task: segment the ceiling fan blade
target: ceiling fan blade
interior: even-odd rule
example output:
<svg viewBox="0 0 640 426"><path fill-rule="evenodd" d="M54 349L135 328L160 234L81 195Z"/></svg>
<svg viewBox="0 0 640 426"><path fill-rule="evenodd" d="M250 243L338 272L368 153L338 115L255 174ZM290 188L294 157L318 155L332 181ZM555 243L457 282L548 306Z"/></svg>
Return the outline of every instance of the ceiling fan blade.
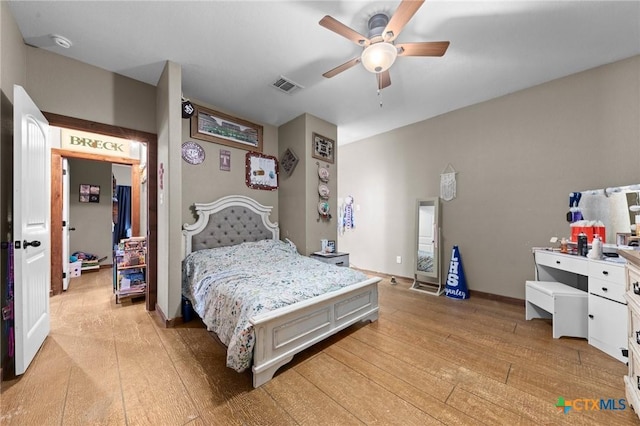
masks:
<svg viewBox="0 0 640 426"><path fill-rule="evenodd" d="M327 78L331 78L340 73L356 65L356 64L360 63L361 59L359 55L358 57L352 59L338 66L331 70L324 73L323 76Z"/></svg>
<svg viewBox="0 0 640 426"><path fill-rule="evenodd" d="M320 25L350 40L360 46L367 46L370 44L370 40L366 37L347 26L343 24L334 18L326 14L319 22Z"/></svg>
<svg viewBox="0 0 640 426"><path fill-rule="evenodd" d="M403 0L391 17L382 35L385 41L389 42L397 38L404 27L422 5L425 0Z"/></svg>
<svg viewBox="0 0 640 426"><path fill-rule="evenodd" d="M386 70L386 71L379 73L376 74L378 83L378 90L384 89L385 88L391 85L391 82L389 70Z"/></svg>
<svg viewBox="0 0 640 426"><path fill-rule="evenodd" d="M425 42L407 43L397 44L398 52L398 56L443 56L447 49L450 43L449 41L441 41L437 42Z"/></svg>

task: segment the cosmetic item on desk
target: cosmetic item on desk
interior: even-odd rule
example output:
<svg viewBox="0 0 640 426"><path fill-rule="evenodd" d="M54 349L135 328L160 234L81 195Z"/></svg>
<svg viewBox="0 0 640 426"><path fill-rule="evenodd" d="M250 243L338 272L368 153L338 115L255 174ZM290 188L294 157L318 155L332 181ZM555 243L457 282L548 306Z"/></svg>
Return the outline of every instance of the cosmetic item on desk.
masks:
<svg viewBox="0 0 640 426"><path fill-rule="evenodd" d="M577 254L581 256L586 256L588 251L588 248L587 237L585 233L582 232L578 235L577 240Z"/></svg>
<svg viewBox="0 0 640 426"><path fill-rule="evenodd" d="M602 241L599 236L600 235L596 235L593 240L592 243L592 248L590 252L590 258L595 259L601 259L602 257L603 248Z"/></svg>
<svg viewBox="0 0 640 426"><path fill-rule="evenodd" d="M568 253L568 242L564 236L561 240L560 247L560 252L563 253Z"/></svg>

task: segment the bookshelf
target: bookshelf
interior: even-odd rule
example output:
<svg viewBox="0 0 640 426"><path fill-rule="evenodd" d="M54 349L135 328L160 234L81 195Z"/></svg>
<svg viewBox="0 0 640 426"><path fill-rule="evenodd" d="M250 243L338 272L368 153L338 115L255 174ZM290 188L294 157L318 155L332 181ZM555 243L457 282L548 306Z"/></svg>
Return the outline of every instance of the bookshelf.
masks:
<svg viewBox="0 0 640 426"><path fill-rule="evenodd" d="M115 248L114 253L114 290L116 303L120 303L123 299L144 298L146 294L146 267L147 249L146 238L142 237L134 237L121 240Z"/></svg>

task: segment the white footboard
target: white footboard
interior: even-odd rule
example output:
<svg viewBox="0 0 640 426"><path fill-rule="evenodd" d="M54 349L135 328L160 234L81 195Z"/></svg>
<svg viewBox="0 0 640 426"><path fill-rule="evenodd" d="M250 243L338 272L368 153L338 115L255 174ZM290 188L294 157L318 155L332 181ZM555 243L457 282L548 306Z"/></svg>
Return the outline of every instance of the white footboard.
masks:
<svg viewBox="0 0 640 426"><path fill-rule="evenodd" d="M375 277L349 287L254 317L250 320L254 327L256 339L253 358L253 386L258 387L270 380L279 367L289 362L295 354L339 331L359 321L375 321L378 317L378 282L382 279Z"/></svg>

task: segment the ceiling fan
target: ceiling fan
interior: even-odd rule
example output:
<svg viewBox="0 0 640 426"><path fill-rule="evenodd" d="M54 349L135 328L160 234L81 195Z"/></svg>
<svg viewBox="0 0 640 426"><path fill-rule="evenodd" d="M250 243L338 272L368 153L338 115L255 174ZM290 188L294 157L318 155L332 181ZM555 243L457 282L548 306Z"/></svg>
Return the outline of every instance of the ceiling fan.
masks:
<svg viewBox="0 0 640 426"><path fill-rule="evenodd" d="M388 87L391 83L389 69L394 62L397 56L443 56L449 45L449 41L427 42L416 42L395 44L394 42L404 27L422 5L425 0L402 0L394 14L390 17L383 13L377 13L370 17L368 23L368 36L366 37L328 15L319 20L320 25L352 41L363 48L362 54L324 73L323 77L330 78L360 63L369 71L376 74L379 90Z"/></svg>

